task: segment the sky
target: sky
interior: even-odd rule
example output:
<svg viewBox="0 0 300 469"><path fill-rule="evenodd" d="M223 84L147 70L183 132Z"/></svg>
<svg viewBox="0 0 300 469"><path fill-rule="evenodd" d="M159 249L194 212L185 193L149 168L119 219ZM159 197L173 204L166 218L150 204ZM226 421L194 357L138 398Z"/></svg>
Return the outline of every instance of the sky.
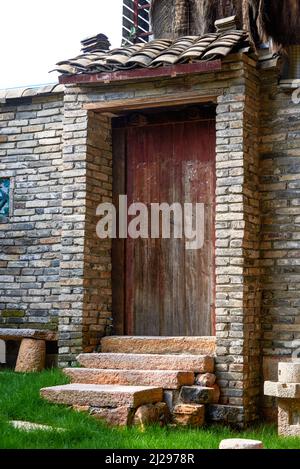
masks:
<svg viewBox="0 0 300 469"><path fill-rule="evenodd" d="M1 0L0 13L1 17L0 36L0 89L37 85L57 82L57 73L49 73L58 61L75 57L80 53L80 40L98 33L103 33L107 35L113 47L117 47L121 45L122 25L122 0Z"/></svg>

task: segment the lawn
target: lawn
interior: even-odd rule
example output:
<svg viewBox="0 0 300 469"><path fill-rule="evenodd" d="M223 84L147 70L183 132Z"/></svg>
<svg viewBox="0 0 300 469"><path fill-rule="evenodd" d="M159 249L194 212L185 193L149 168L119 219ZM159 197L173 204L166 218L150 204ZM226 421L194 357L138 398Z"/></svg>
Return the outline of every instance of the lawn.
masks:
<svg viewBox="0 0 300 469"><path fill-rule="evenodd" d="M67 379L60 370L52 370L34 374L18 374L7 371L0 371L0 449L73 449L77 448L100 449L209 449L218 448L220 441L224 438L241 437L259 439L263 441L266 448L275 449L300 449L300 438L278 438L274 427L265 425L247 431L239 432L218 426L212 426L202 429L182 429L150 427L144 432L136 428L126 429L108 428L103 424L86 414L76 412L67 407L50 404L39 397L39 389L46 386L68 383ZM21 420L50 425L56 428L65 428L65 432L53 431L42 431L26 432L15 429L9 424L9 420Z"/></svg>

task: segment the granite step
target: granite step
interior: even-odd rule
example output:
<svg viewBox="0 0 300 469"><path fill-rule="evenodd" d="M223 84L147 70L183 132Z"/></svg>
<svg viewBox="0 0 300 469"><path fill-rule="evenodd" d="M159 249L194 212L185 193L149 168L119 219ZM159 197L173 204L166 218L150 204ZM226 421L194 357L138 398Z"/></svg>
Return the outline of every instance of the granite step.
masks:
<svg viewBox="0 0 300 469"><path fill-rule="evenodd" d="M213 373L214 369L214 356L188 355L189 354L174 355L164 354L166 355L154 354L108 353L87 353L85 354L81 354L76 358L81 366L87 368L107 369L154 370L172 370L199 373Z"/></svg>
<svg viewBox="0 0 300 469"><path fill-rule="evenodd" d="M112 336L102 338L101 343L101 351L105 353L122 353L161 354L178 354L211 355L215 355L216 341L216 337L164 337Z"/></svg>
<svg viewBox="0 0 300 469"><path fill-rule="evenodd" d="M109 369L81 368L67 368L63 371L71 380L74 383L97 384L101 385L102 384L134 386L157 386L166 389L178 389L185 385L188 386L194 384L195 374L192 372L161 370L129 370Z"/></svg>
<svg viewBox="0 0 300 469"><path fill-rule="evenodd" d="M104 407L114 407L123 406L135 408L145 404L151 404L163 401L163 388L147 386L126 386L110 385L80 384L76 383L72 384L51 387L40 389L41 396L52 403L70 405Z"/></svg>

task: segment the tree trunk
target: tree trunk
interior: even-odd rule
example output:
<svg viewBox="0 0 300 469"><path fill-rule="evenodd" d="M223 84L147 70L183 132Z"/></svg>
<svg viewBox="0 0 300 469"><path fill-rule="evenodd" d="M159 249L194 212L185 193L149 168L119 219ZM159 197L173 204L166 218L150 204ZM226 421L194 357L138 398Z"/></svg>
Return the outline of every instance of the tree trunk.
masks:
<svg viewBox="0 0 300 469"><path fill-rule="evenodd" d="M238 26L241 28L243 24L243 0L153 0L151 7L152 29L156 38L169 38L174 39L181 36L188 35L201 35L215 31L214 22L218 19L230 16L237 15L238 19Z"/></svg>
<svg viewBox="0 0 300 469"><path fill-rule="evenodd" d="M173 39L186 35L201 35L215 31L214 22L218 19L237 15L237 28L244 28L249 31L254 43L258 44L272 37L277 48L283 47L294 44L300 44L300 0L152 0L151 10L152 26L155 38L169 38Z"/></svg>
<svg viewBox="0 0 300 469"><path fill-rule="evenodd" d="M247 25L252 37L256 43L260 40L267 41L271 36L277 49L283 47L300 43L300 0L247 0L247 8L246 17L248 21Z"/></svg>

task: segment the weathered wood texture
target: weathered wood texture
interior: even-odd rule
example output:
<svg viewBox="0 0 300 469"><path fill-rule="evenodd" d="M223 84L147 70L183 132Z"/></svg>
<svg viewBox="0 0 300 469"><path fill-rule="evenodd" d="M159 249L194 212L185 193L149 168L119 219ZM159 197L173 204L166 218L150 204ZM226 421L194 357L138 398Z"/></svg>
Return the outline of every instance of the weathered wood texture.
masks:
<svg viewBox="0 0 300 469"><path fill-rule="evenodd" d="M112 309L114 313L114 323L113 325L115 334L123 334L125 325L124 307L125 301L125 263L125 259L124 255L125 251L125 243L124 239L117 238L112 241L112 283L113 287L112 304ZM118 209L118 202L119 194L125 194L126 189L125 184L125 176L126 172L125 167L126 163L125 158L126 136L126 132L124 128L113 128L112 131L113 153L113 204Z"/></svg>
<svg viewBox="0 0 300 469"><path fill-rule="evenodd" d="M150 214L150 203L205 203L205 240L203 249L186 250L186 238L174 239L171 227L171 239L154 238L142 239L127 238L125 253L125 301L126 333L141 335L169 335L176 336L211 335L214 291L214 223L215 163L215 125L213 119L203 118L192 120L179 120L178 115L171 121L168 114L168 120L158 119L159 124L152 118L140 120L137 125L127 127L127 192L129 205L133 202L141 202L147 205Z"/></svg>

